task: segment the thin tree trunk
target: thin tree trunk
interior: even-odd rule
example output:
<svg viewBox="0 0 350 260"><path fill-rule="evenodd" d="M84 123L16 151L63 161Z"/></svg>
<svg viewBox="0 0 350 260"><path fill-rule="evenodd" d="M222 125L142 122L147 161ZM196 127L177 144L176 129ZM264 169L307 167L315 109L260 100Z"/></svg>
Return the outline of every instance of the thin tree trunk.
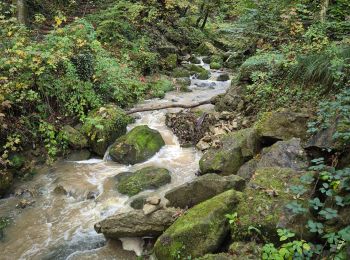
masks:
<svg viewBox="0 0 350 260"><path fill-rule="evenodd" d="M170 108L181 108L188 109L193 108L204 105L211 104L214 102L214 98L211 99L207 100L206 100L189 105L181 104L165 104L157 106L140 108L137 108L127 111L126 112L127 115L133 114L138 112L142 112L160 110Z"/></svg>
<svg viewBox="0 0 350 260"><path fill-rule="evenodd" d="M27 12L26 1L24 0L13 0L13 3L16 5L17 9L17 18L18 22L25 25L27 21Z"/></svg>
<svg viewBox="0 0 350 260"><path fill-rule="evenodd" d="M202 30L204 29L208 19L209 13L209 8L207 8L203 23L201 27L201 31Z"/></svg>
<svg viewBox="0 0 350 260"><path fill-rule="evenodd" d="M205 4L204 1L201 5L199 13L199 16L196 22L196 27L198 28L201 21L203 17L203 13Z"/></svg>
<svg viewBox="0 0 350 260"><path fill-rule="evenodd" d="M322 0L321 4L320 19L320 20L322 23L326 22L327 17L327 13L329 6L329 4L330 0Z"/></svg>

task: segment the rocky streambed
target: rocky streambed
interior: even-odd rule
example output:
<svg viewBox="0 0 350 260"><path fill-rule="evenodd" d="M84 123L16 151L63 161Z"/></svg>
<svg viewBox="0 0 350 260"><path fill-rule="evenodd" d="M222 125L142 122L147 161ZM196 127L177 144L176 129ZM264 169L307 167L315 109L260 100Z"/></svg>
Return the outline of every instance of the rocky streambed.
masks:
<svg viewBox="0 0 350 260"><path fill-rule="evenodd" d="M136 255L142 254L143 248L147 248L147 239L131 238L132 233L123 233L121 241L106 241L104 236L95 232L94 225L104 219L117 214L134 214L133 220L131 230L136 230L137 223L147 224L146 219L139 219L144 213L131 208L140 200L143 205L145 198L155 196L163 199L166 192L194 179L199 168L198 163L202 153L193 147L184 148L180 146L178 139L165 124L165 113L180 111L175 109L139 113L135 115L136 121L127 126L129 133L136 128L157 133L158 140L147 149L147 153L135 153L145 140L140 139L134 147L124 141L122 156L120 151L113 153L114 146L105 154L104 159L91 158L88 152L77 152L65 160L58 161L51 167L44 167L34 176L33 180L17 185L15 194L5 199L0 200L0 215L9 217L11 223L7 226L0 244L3 250L1 259L136 259ZM230 85L230 81L215 81L224 72L209 70L213 76L208 80L200 80L192 79L191 92L168 92L164 99L149 100L137 106L142 107L157 104L175 103L188 104L204 100L225 92ZM150 222L151 228L156 223L160 226L155 234L160 234L177 216L182 214L182 210L164 209L153 201L157 210L151 217L156 219ZM97 154L102 154L106 149L105 141L116 136L104 136L97 131L96 135L101 141L90 145ZM101 116L103 120L115 117L110 106L91 113ZM82 136L71 140L77 148L85 148L86 142ZM138 235L149 237L153 234L146 231ZM161 223L167 215L169 221L166 226ZM209 105L202 108L211 110L213 106ZM83 125L82 131L92 127ZM143 180L143 185L132 185ZM68 129L74 135L75 129ZM128 158L126 162L121 157ZM200 82L204 86L197 86ZM133 173L140 173L135 177ZM157 172L159 168L164 170Z"/></svg>

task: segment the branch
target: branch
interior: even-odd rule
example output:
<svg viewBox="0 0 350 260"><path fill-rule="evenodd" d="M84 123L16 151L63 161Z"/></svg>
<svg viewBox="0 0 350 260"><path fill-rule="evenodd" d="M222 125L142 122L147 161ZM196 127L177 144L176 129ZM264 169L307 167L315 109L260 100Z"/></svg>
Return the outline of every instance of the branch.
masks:
<svg viewBox="0 0 350 260"><path fill-rule="evenodd" d="M127 115L133 114L139 112L152 111L165 109L170 108L181 108L188 109L193 108L204 105L209 104L213 104L214 98L210 98L212 99L206 100L189 105L181 104L163 104L158 106L139 108L137 108L127 111L126 112Z"/></svg>

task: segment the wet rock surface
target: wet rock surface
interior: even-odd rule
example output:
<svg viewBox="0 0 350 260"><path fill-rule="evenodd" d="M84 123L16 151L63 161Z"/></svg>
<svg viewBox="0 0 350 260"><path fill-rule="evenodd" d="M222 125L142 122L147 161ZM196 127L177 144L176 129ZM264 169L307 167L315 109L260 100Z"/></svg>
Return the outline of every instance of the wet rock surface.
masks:
<svg viewBox="0 0 350 260"><path fill-rule="evenodd" d="M206 174L195 179L191 182L185 184L175 188L169 191L165 194L165 197L169 202L168 206L184 208L189 208L194 206L200 203L217 195L230 189L234 189L240 191L244 189L245 185L245 181L241 178L235 175L229 176L220 176L216 174Z"/></svg>
<svg viewBox="0 0 350 260"><path fill-rule="evenodd" d="M151 236L158 236L162 234L175 220L177 210L173 208L167 208L158 210L151 214L147 215L141 210L135 210L125 213L121 213L110 217L100 222L95 225L95 229L98 233L102 233L108 238L138 237Z"/></svg>

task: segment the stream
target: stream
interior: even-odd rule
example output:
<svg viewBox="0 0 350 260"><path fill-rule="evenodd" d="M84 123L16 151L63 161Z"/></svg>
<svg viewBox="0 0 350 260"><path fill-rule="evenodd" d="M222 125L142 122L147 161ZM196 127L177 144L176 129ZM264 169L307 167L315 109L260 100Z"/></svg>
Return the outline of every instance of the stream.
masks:
<svg viewBox="0 0 350 260"><path fill-rule="evenodd" d="M180 109L170 109L166 110L138 113L136 122L128 126L128 130L139 125L146 125L160 132L166 144L156 155L146 162L131 166L121 165L111 161L106 154L104 159L97 158L79 161L60 160L50 167L42 167L32 180L19 185L16 189L22 191L22 196L13 196L0 200L0 216L11 216L14 221L6 228L4 240L0 241L1 254L0 259L123 259L136 259L136 254L141 254L142 241L134 238L124 238L122 243L118 241L106 241L103 235L97 234L93 228L94 224L115 213L131 210L129 197L119 194L116 190L113 176L126 171L135 171L150 165L168 168L172 175L172 182L155 191L146 191L138 195L155 193L161 196L170 189L192 180L199 168L198 163L202 154L194 148L182 148L174 134L165 126L165 113L170 112L176 112ZM201 66L211 71L211 79L204 80L191 79L190 93L168 92L164 99L154 99L145 101L137 106L138 107L168 103L190 104L204 100L225 92L230 85L230 81L220 82L215 80L223 71L210 70L209 65L202 62ZM23 197L36 202L24 209L15 207ZM68 194L58 193L56 187L64 187ZM90 191L97 195L95 199L86 199ZM210 105L200 107L201 110L209 110L214 108Z"/></svg>

